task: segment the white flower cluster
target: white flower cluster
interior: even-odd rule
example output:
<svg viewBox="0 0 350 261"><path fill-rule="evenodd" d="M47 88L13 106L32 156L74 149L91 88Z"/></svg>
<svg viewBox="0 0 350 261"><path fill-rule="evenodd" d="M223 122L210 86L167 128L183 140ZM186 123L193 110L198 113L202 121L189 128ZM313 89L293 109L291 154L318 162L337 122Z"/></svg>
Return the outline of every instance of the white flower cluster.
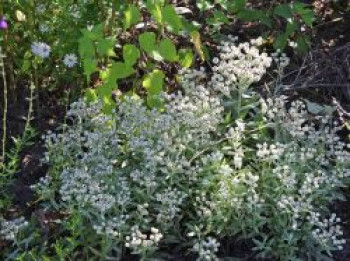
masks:
<svg viewBox="0 0 350 261"><path fill-rule="evenodd" d="M45 176L40 178L38 183L31 185L31 188L35 190L44 189L49 186L52 180L53 179L49 176Z"/></svg>
<svg viewBox="0 0 350 261"><path fill-rule="evenodd" d="M291 41L290 42L289 40L288 45L294 49L298 47L298 46L297 42Z"/></svg>
<svg viewBox="0 0 350 261"><path fill-rule="evenodd" d="M156 199L161 205L160 209L160 213L158 214L157 219L160 222L168 222L174 219L179 213L181 209L179 208L181 207L183 202L186 197L186 194L180 191L178 191L175 187L174 189L168 188L162 193L160 193L156 194Z"/></svg>
<svg viewBox="0 0 350 261"><path fill-rule="evenodd" d="M269 161L278 160L280 157L284 152L286 146L283 144L277 142L277 143L269 145L266 142L262 144L257 144L257 151L256 153L257 157L263 159L261 160Z"/></svg>
<svg viewBox="0 0 350 261"><path fill-rule="evenodd" d="M88 105L82 101L73 103L67 117L74 122L71 126L66 125L62 134L57 135L50 133L45 137L48 150L45 156L45 161L54 164L64 166L55 178L48 181L44 180L37 186L37 190L43 197L45 193L42 186L53 184L52 180L59 180L62 204L72 209L84 208L84 212L91 213L91 220L96 233L118 237L123 236L125 241L132 222L141 222L145 227L149 225L159 226L163 229L172 229L172 224L180 217L188 191L181 189L181 184L185 185L188 179L196 180L192 177L199 174L204 163L200 163L195 156L197 152L211 144L211 132L215 131L222 118L223 109L218 98L211 95L210 91L200 85L186 91L186 96L181 93L162 95L166 101L165 112L161 112L155 109L150 110L144 105L142 100L127 97L117 102L117 110L115 114L106 116L101 111L102 107L100 103ZM152 240L159 241L162 237L154 235L143 241L146 245ZM133 249L139 241L135 239L128 242ZM197 166L191 166L191 161L195 161ZM99 212L99 219L92 218ZM156 205L149 209L151 201ZM143 189L145 194L139 195ZM140 223L140 228L145 229ZM57 148L61 149L59 154Z"/></svg>
<svg viewBox="0 0 350 261"><path fill-rule="evenodd" d="M211 237L208 237L204 240L202 240L198 242L193 246L193 250L198 253L199 257L196 259L199 261L212 261L219 260L216 255L216 254L220 245L220 244L215 238Z"/></svg>
<svg viewBox="0 0 350 261"><path fill-rule="evenodd" d="M273 60L278 66L278 67L282 69L287 66L288 66L290 62L290 58L285 54L287 53L283 53L278 49L277 51L271 54L271 56ZM294 45L290 45L294 48L297 47Z"/></svg>
<svg viewBox="0 0 350 261"><path fill-rule="evenodd" d="M149 248L157 245L163 237L163 236L159 231L159 229L152 227L149 234L145 234L140 231L138 226L136 225L131 228L132 232L130 236L126 236L126 241L125 246L128 248L133 248L136 253L142 249L143 248Z"/></svg>
<svg viewBox="0 0 350 261"><path fill-rule="evenodd" d="M112 238L116 238L120 235L119 233L120 227L124 226L126 224L126 220L130 217L127 215L121 215L121 216L108 219L107 222L104 218L101 223L100 221L92 226L98 235L106 235Z"/></svg>
<svg viewBox="0 0 350 261"><path fill-rule="evenodd" d="M310 223L316 227L312 233L313 237L323 245L327 246L331 245L335 247L339 250L343 250L343 246L346 242L345 238L344 240L339 238L343 236L343 232L340 225L336 224L341 222L340 218L336 218L336 214L333 213L329 219L321 219L320 213L312 213L308 218ZM331 243L328 242L331 241Z"/></svg>
<svg viewBox="0 0 350 261"><path fill-rule="evenodd" d="M38 183L31 185L30 188L35 191L36 191L42 195L45 195L45 197L49 197L55 193L55 191L51 189L50 190L51 186L53 180L51 176L48 175L40 178Z"/></svg>
<svg viewBox="0 0 350 261"><path fill-rule="evenodd" d="M2 218L0 218L0 238L2 238L9 241L14 241L16 238L16 236L20 230L27 226L28 224L24 217L20 217L12 220L6 220Z"/></svg>
<svg viewBox="0 0 350 261"><path fill-rule="evenodd" d="M261 53L257 47L248 43L242 43L237 45L233 43L225 42L219 47L220 54L219 58L214 58L213 61L214 64L213 69L214 74L209 84L213 89L219 91L228 96L232 90L248 88L252 83L259 81L266 72L266 69L271 66L272 59L265 52Z"/></svg>
<svg viewBox="0 0 350 261"><path fill-rule="evenodd" d="M234 156L233 161L233 163L236 169L241 169L243 164L244 154L242 143L243 135L245 128L245 123L240 120L237 120L236 123L237 127L232 128L229 128L227 135L229 142L232 147L232 155Z"/></svg>
<svg viewBox="0 0 350 261"><path fill-rule="evenodd" d="M264 43L264 39L261 37L259 37L255 39L251 39L250 43L253 45L258 46L260 46Z"/></svg>
<svg viewBox="0 0 350 261"><path fill-rule="evenodd" d="M299 148L303 153L301 160L303 161L314 158L322 165L330 165L329 159L334 158L338 162L347 163L350 159L350 153L347 149L349 145L339 137L338 132L342 130L343 126L340 125L338 121L333 120L332 116L324 115L319 115L313 116L308 112L308 108L303 101L296 101L288 102L285 96L284 96L273 99L261 100L262 106L264 108L263 112L268 121L272 122L280 127L280 132L284 130L284 133L288 133L292 138L294 140L304 141L304 147ZM321 143L325 147L321 154L316 154L316 149Z"/></svg>
<svg viewBox="0 0 350 261"><path fill-rule="evenodd" d="M78 6L79 5L74 4L70 6L68 11L71 15L74 20L78 20L80 19L82 15L81 16L81 12Z"/></svg>
<svg viewBox="0 0 350 261"><path fill-rule="evenodd" d="M286 97L281 96L265 100L256 95L247 89L250 84L261 79L272 59L249 44L224 43L220 49L222 53L216 63L212 77L209 81L204 69L181 71L182 92L163 95L164 109L148 109L143 100L125 95L118 100L115 111L109 115L102 114L102 102L89 104L79 101L72 104L68 114L70 124L64 125L61 134L48 133L45 140L48 150L44 160L51 165L50 178L43 180L37 188L42 197L50 201L53 193L44 193L44 187L57 190L61 198L61 206L82 215L89 220L96 234L105 235L140 254L149 251L155 251L163 237L176 238L189 228L198 228L196 234L202 241L191 239L200 260L215 260L219 245L215 239L240 233L257 237L265 235L272 242L271 248L262 250L279 260L290 260L302 256L302 249L295 251L305 242L305 238L313 238L315 244L323 250L340 248L343 243L340 230L332 217L327 224L319 219L309 219L314 213L319 212L322 217L328 216L324 208L339 196L337 189L344 186L350 176L349 165L350 159L345 142L340 140L336 133L342 128L324 115L318 116L310 114L303 101L289 102ZM241 107L254 104L248 114L234 113L238 103ZM286 248L295 250L285 252Z"/></svg>

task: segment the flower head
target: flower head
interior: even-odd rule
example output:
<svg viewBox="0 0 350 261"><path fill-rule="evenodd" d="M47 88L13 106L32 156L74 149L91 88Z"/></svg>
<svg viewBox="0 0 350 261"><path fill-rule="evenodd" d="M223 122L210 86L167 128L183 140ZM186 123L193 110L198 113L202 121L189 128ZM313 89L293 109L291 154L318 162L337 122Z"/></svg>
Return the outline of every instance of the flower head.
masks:
<svg viewBox="0 0 350 261"><path fill-rule="evenodd" d="M46 11L46 6L43 4L38 4L40 5L36 6L36 8L35 8L37 13L42 14Z"/></svg>
<svg viewBox="0 0 350 261"><path fill-rule="evenodd" d="M77 59L78 59L76 55L72 53L68 54L67 53L64 57L63 62L66 66L70 68L74 67L77 63Z"/></svg>
<svg viewBox="0 0 350 261"><path fill-rule="evenodd" d="M41 42L35 42L31 45L31 49L34 55L38 56L44 59L45 58L46 58L50 55L51 49L51 47L45 43Z"/></svg>
<svg viewBox="0 0 350 261"><path fill-rule="evenodd" d="M4 17L3 16L0 20L0 29L2 30L6 30L8 27L8 23L6 21Z"/></svg>
<svg viewBox="0 0 350 261"><path fill-rule="evenodd" d="M50 28L47 24L40 24L39 26L39 30L41 33L45 33L49 32Z"/></svg>
<svg viewBox="0 0 350 261"><path fill-rule="evenodd" d="M72 5L69 9L69 11L72 17L76 20L77 20L81 18L81 15L80 10L79 10L77 5Z"/></svg>

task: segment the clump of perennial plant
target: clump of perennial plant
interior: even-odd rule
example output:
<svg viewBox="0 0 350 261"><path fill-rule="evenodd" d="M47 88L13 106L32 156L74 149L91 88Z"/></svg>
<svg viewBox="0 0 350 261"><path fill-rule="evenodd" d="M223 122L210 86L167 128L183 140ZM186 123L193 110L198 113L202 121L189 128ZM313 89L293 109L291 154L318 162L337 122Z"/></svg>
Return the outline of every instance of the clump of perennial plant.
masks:
<svg viewBox="0 0 350 261"><path fill-rule="evenodd" d="M22 229L28 225L28 223L23 216L18 218L10 220L6 220L2 218L0 218L0 238L3 239L10 241L14 241L15 240L17 235Z"/></svg>
<svg viewBox="0 0 350 261"><path fill-rule="evenodd" d="M220 57L215 59L212 78L202 70L181 71L182 91L171 94L163 94L164 105L163 109L149 109L142 99L126 96L117 101L115 112L110 115L103 114L101 103L86 104L83 100L73 103L68 114L73 124L63 126L63 131L59 134L49 133L46 137L47 152L45 160L51 167L49 175L34 187L43 200L47 200L47 208L54 208L48 203L56 200L60 210L83 217L87 228L117 245L143 257L157 257L162 249L175 242L184 249L183 253L195 251L199 260L216 260L221 253L219 241L223 238L238 236L252 238L256 245L255 249L260 256L287 260L329 254L331 250L341 249L344 242L339 218L327 211L329 204L340 197L339 190L350 175L349 166L349 151L336 134L342 127L333 120L331 115L314 115L309 113L304 101L291 101L282 96L264 99L252 91L249 85L260 80L273 61L269 56L248 43L240 44L225 42L220 48ZM110 256L114 251L104 251Z"/></svg>

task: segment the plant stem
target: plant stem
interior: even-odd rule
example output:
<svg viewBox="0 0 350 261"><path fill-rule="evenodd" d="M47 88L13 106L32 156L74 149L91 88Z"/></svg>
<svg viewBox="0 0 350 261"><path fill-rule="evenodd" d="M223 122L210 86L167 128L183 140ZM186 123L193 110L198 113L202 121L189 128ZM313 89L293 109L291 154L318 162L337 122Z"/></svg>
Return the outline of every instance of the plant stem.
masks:
<svg viewBox="0 0 350 261"><path fill-rule="evenodd" d="M35 87L35 86L32 81L31 83L30 90L29 104L27 116L24 131L23 136L25 136L26 132L30 126L30 122L32 118L33 106L33 98Z"/></svg>
<svg viewBox="0 0 350 261"><path fill-rule="evenodd" d="M4 102L3 119L3 124L2 143L2 154L3 162L5 162L6 154L6 149L7 129L7 121L8 99L7 101L8 89L7 84L5 71L4 68L4 61L1 46L0 47L0 64L2 71L3 82L4 90L3 94L4 96Z"/></svg>
<svg viewBox="0 0 350 261"><path fill-rule="evenodd" d="M36 103L37 119L38 123L37 121L38 125L41 118L40 105L40 90L39 85L38 72L38 67L37 69L38 64L37 61L34 61L34 83L36 90Z"/></svg>
<svg viewBox="0 0 350 261"><path fill-rule="evenodd" d="M240 85L238 88L238 95L237 110L237 117L239 120L240 116L240 112L242 107L242 91Z"/></svg>

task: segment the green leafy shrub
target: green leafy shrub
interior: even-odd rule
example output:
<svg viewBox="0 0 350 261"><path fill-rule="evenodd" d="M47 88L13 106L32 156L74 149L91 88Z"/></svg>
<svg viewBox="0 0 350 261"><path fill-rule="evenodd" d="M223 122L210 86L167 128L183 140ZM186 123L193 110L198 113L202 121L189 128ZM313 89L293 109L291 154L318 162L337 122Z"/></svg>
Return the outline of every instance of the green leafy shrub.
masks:
<svg viewBox="0 0 350 261"><path fill-rule="evenodd" d="M127 84L132 83L131 91L136 95L140 95L140 89L146 90L148 107L162 106L158 96L164 89L164 83L167 78L164 69L164 65L190 67L194 59L194 55L190 41L190 37L187 37L187 44L190 48L178 43L178 38L186 33L194 35L196 33L195 29L187 27L184 19L176 11L174 6L167 4L163 1L142 1L137 4L120 4L115 12L124 18L116 24L117 37L113 36L109 37L104 24L100 24L89 30L82 30L83 35L79 40L79 53L83 60L83 66L88 82L93 73L99 72L99 76L102 81L101 85L88 90L87 97L91 100L95 100L99 97L104 103L104 112L110 112L115 105L112 96L113 91L117 90L120 84ZM196 49L201 50L201 44L197 39ZM143 80L137 82L132 79L137 76ZM124 29L118 31L118 26ZM116 39L121 39L117 44Z"/></svg>
<svg viewBox="0 0 350 261"><path fill-rule="evenodd" d="M290 4L272 6L267 12L246 8L246 1L218 1L216 5L209 1L198 1L197 6L206 18L202 24L184 18L193 11L185 7L176 7L167 1L157 0L140 1L136 3L130 3L126 1L82 1L72 4L68 1L57 0L49 3L42 1L32 2L10 1L4 5L4 12L10 22L9 31L6 35L5 51L8 55L8 61L16 74L24 78L34 75L35 84L42 92L53 89L58 85L74 85L73 93L77 94L84 87L93 87L86 90L86 95L91 101L99 97L104 103L104 111L110 113L114 106L113 94L118 90L131 91L138 95L150 95L148 106L161 106L161 102L156 96L165 87L176 82L176 72L179 66L184 67L191 66L197 54L202 62L208 59L208 49L202 45L200 31L210 40L218 32L222 25L227 24L235 17L245 20L259 21L270 27L269 33L265 38L273 37L275 49L283 49L291 39L291 45L305 51L307 47L307 38L302 35L301 29L304 23L310 27L314 18L311 9L298 1ZM31 47L44 42L50 50L44 63ZM143 82L158 81L157 87L145 87ZM215 28L207 32L207 26ZM135 76L141 80L132 81ZM214 9L219 5L221 9ZM161 76L158 71L164 72Z"/></svg>
<svg viewBox="0 0 350 261"><path fill-rule="evenodd" d="M282 260L304 260L308 258L322 259L333 250L341 250L344 243L339 217L328 212L328 207L334 200L342 198L339 188L343 187L349 176L349 153L337 134L341 127L330 115L315 115L312 104L301 100L291 102L284 96L264 99L252 90L251 84L260 80L273 61L269 56L248 43L238 44L225 41L220 47L220 57L213 59L213 75L209 78L204 70L186 70L181 72L181 82L183 90L172 94L162 94L163 108L148 108L143 100L133 96L125 96L117 101L116 109L112 114L104 115L102 102L86 104L83 100L72 104L68 114L72 124L63 126L62 134L49 133L46 138L47 153L45 159L51 167L48 175L34 187L47 211L58 211L66 214L61 219L60 229L64 234L79 240L79 245L68 248L67 257L79 256L83 258L90 256L121 259L128 253L139 255L143 260L153 257L160 258L165 256L164 251L175 244L182 253L194 252L199 260L215 260L224 255L220 246L220 239L236 236L252 239L255 245L253 249L262 257L270 257ZM30 244L18 243L16 255L25 255L39 246ZM44 247L56 248L68 242L51 240ZM73 220L80 226L69 226Z"/></svg>
<svg viewBox="0 0 350 261"><path fill-rule="evenodd" d="M277 50L284 50L289 45L294 48L300 53L304 53L308 50L310 38L305 35L306 27L312 28L315 17L314 12L310 6L299 1L293 1L290 3L283 4L278 1L273 3L270 5L262 7L263 10L255 8L247 7L248 4L246 0L229 0L215 1L218 3L213 5L212 1L203 0L197 2L197 6L202 12L211 13L211 17L207 18L207 23L213 26L215 30L213 31L220 31L223 25L232 23L234 18L237 18L244 21L248 21L259 22L268 28L268 32L263 35L266 39L271 38L273 42L273 47ZM221 10L217 10L218 4L221 8Z"/></svg>

